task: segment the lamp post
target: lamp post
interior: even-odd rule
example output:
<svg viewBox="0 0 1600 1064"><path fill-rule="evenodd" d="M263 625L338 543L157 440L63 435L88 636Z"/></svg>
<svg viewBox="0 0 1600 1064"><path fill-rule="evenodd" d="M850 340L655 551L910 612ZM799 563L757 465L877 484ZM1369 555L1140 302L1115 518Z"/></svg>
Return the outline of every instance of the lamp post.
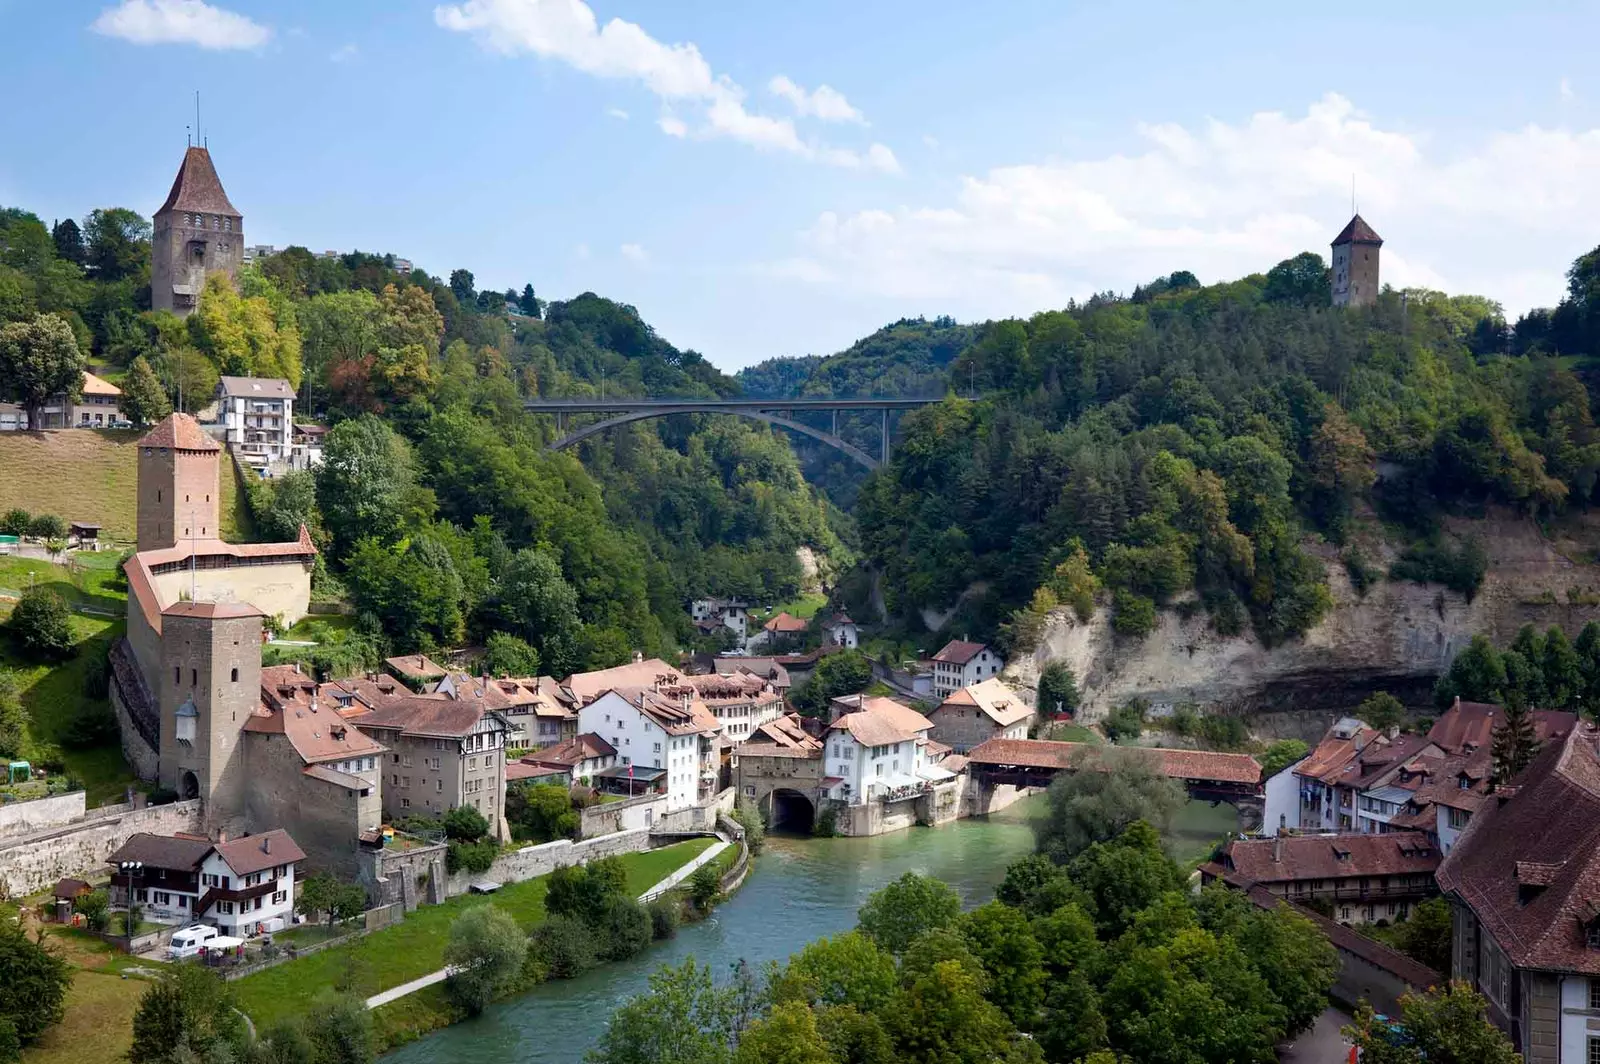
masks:
<svg viewBox="0 0 1600 1064"><path fill-rule="evenodd" d="M118 868L125 876L127 894L125 914L125 936L127 940L127 952L132 955L132 940L134 936L135 925L134 921L136 900L134 884L143 867L141 861L121 861Z"/></svg>

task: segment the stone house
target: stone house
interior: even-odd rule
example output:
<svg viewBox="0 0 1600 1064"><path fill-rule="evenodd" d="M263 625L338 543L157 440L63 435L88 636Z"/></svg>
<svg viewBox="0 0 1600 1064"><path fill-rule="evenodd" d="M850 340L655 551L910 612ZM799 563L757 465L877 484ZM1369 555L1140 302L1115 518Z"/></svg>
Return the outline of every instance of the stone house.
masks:
<svg viewBox="0 0 1600 1064"><path fill-rule="evenodd" d="M933 694L940 699L947 698L958 690L999 674L1006 664L999 654L984 644L955 639L944 646L931 660L933 667Z"/></svg>
<svg viewBox="0 0 1600 1064"><path fill-rule="evenodd" d="M1024 703L1017 693L997 678L992 677L952 693L928 715L933 724L931 738L962 754L992 738L1026 739L1035 715L1033 708Z"/></svg>
<svg viewBox="0 0 1600 1064"><path fill-rule="evenodd" d="M247 938L266 931L281 930L293 921L296 869L307 858L293 838L282 829L215 842L199 837L134 834L108 858L114 904L126 904L130 894L146 918L177 924L200 923L215 927L224 934ZM125 872L123 864L139 865Z"/></svg>
<svg viewBox="0 0 1600 1064"><path fill-rule="evenodd" d="M504 747L508 729L502 718L475 699L456 699L440 695L415 695L394 699L370 713L350 718L354 725L389 750L383 766L383 812L388 819L421 816L437 818L457 806L470 805L482 813L499 839L508 838L504 820L505 776Z"/></svg>
<svg viewBox="0 0 1600 1064"><path fill-rule="evenodd" d="M1504 1030L1528 1064L1587 1064L1600 1059L1600 732L1587 723L1545 743L1535 760L1510 786L1500 788L1485 801L1437 872L1438 885L1452 905L1451 978L1468 982L1488 999L1490 1018Z"/></svg>
<svg viewBox="0 0 1600 1064"><path fill-rule="evenodd" d="M1219 879L1244 891L1258 886L1276 896L1299 903L1322 902L1329 906L1333 920L1347 924L1405 919L1414 905L1438 893L1433 878L1442 856L1435 845L1421 832L1399 832L1388 834L1279 835L1268 839L1233 839L1224 845L1220 859L1200 867L1204 884Z"/></svg>

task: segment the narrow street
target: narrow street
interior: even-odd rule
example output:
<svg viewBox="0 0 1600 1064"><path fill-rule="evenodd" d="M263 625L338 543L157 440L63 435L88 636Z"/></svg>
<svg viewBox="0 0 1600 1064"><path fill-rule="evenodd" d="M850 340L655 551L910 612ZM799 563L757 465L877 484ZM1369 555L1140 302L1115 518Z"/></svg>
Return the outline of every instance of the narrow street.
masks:
<svg viewBox="0 0 1600 1064"><path fill-rule="evenodd" d="M1335 1007L1329 1007L1318 1018L1313 1028L1292 1043L1287 1043L1280 1049L1279 1056L1280 1064L1347 1064L1350 1052L1350 1045L1340 1034L1340 1028L1353 1020L1350 1015Z"/></svg>

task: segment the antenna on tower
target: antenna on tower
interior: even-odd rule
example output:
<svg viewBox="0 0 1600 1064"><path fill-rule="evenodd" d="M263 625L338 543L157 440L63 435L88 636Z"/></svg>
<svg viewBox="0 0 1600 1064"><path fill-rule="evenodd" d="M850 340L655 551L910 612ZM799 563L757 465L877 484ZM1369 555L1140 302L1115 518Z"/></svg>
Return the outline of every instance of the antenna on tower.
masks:
<svg viewBox="0 0 1600 1064"><path fill-rule="evenodd" d="M196 514L192 508L191 513L191 524L188 530L190 542L190 574L191 578L190 597L191 602L196 601L196 567L195 538L193 532Z"/></svg>
<svg viewBox="0 0 1600 1064"><path fill-rule="evenodd" d="M1352 215L1357 213L1356 205L1355 184L1355 174L1352 172L1351 183L1351 205Z"/></svg>
<svg viewBox="0 0 1600 1064"><path fill-rule="evenodd" d="M202 140L201 128L200 93L197 89L195 95L196 120L195 121L195 140Z"/></svg>

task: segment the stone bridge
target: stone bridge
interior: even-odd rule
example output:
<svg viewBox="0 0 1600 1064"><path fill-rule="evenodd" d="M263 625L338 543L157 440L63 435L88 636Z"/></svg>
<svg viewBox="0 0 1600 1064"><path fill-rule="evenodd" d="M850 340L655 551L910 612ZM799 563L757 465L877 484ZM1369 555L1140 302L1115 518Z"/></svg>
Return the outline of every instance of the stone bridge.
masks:
<svg viewBox="0 0 1600 1064"><path fill-rule="evenodd" d="M890 413L940 402L940 397L923 398L791 398L785 399L727 398L536 399L525 402L525 409L534 413L555 415L559 436L549 447L559 451L587 438L623 424L675 414L696 413L730 413L780 427L813 438L846 454L869 471L889 461L891 434ZM838 433L839 411L879 411L881 415L880 454L876 458L843 439ZM831 412L832 430L827 432L795 419L794 415L803 412ZM568 420L573 414L607 414L612 415L569 432Z"/></svg>

